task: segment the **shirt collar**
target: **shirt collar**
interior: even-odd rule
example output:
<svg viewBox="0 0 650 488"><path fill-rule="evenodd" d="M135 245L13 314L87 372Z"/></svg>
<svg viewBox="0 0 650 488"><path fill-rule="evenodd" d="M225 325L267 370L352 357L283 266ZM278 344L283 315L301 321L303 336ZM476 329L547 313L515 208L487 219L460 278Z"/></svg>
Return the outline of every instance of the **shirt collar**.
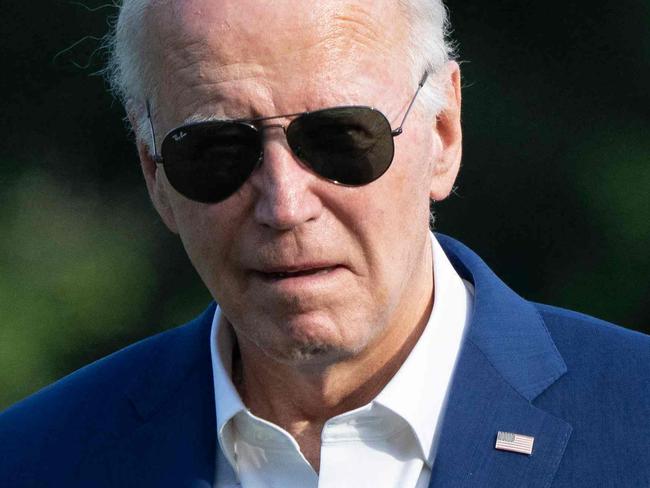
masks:
<svg viewBox="0 0 650 488"><path fill-rule="evenodd" d="M435 454L435 441L436 433L445 404L445 400L466 325L469 321L472 302L472 286L460 278L437 241L432 234L432 249L434 268L434 286L435 296L433 308L426 327L418 341L405 361L395 375L378 395L374 401L406 420L416 437L424 459L431 468Z"/></svg>
<svg viewBox="0 0 650 488"><path fill-rule="evenodd" d="M218 439L221 449L232 466L236 466L235 460L233 431L230 420L246 408L232 380L232 361L235 344L234 332L223 315L219 306L216 307L212 323L210 338L214 390L215 394L216 419Z"/></svg>
<svg viewBox="0 0 650 488"><path fill-rule="evenodd" d="M416 437L424 460L430 468L435 457L435 439L448 388L472 306L472 286L459 277L433 234L431 234L435 298L430 318L420 338L403 364L395 375L371 403L382 406L405 420ZM232 381L232 356L235 345L234 334L218 306L213 317L210 341L213 375L218 439L223 452L232 466L236 466L234 458L234 443L231 419L246 409Z"/></svg>

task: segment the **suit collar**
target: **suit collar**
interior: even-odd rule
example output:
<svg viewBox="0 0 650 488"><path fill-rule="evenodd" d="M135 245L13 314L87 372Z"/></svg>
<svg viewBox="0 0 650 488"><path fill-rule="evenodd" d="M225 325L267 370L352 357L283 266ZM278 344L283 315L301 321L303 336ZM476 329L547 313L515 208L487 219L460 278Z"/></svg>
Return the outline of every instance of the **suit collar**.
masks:
<svg viewBox="0 0 650 488"><path fill-rule="evenodd" d="M467 338L478 347L498 372L520 394L530 402L566 372L567 368L536 308L516 294L499 279L478 256L462 244L446 236L437 234L438 239L456 270L464 279L473 283L475 290L473 317Z"/></svg>

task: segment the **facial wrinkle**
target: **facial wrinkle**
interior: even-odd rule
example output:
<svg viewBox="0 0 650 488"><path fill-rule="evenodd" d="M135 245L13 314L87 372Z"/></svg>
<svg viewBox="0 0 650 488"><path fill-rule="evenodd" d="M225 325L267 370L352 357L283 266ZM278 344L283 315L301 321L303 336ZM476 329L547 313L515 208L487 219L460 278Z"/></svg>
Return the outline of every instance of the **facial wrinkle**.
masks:
<svg viewBox="0 0 650 488"><path fill-rule="evenodd" d="M387 22L387 20L394 20L394 16L388 17L386 11L387 7L376 4L367 7L359 4L345 3L333 16L334 23L332 29L332 35L339 37L348 42L351 40L361 45L375 49L379 48L389 53L394 49L395 44L401 41L405 34L404 22Z"/></svg>

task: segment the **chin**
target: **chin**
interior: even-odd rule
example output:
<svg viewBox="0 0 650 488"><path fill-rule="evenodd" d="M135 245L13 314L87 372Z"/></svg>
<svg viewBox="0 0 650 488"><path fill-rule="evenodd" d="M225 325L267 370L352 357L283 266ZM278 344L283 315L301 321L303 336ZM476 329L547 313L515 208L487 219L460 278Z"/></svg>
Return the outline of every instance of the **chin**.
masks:
<svg viewBox="0 0 650 488"><path fill-rule="evenodd" d="M349 355L345 351L341 351L340 348L331 345L314 343L312 344L298 344L288 350L285 354L286 361L293 364L314 365L322 365L340 361Z"/></svg>
<svg viewBox="0 0 650 488"><path fill-rule="evenodd" d="M342 362L355 356L349 351L339 349L341 348L319 344L300 344L290 348L279 351L275 350L267 352L273 361L289 366L297 370L307 373L311 372L318 373L331 366Z"/></svg>
<svg viewBox="0 0 650 488"><path fill-rule="evenodd" d="M323 326L318 327L311 323L309 327L302 327L295 325L291 328L282 343L268 350L267 354L279 362L297 367L308 368L313 367L321 369L327 366L342 362L353 358L363 351L369 342L369 338L364 335L347 336Z"/></svg>
<svg viewBox="0 0 650 488"><path fill-rule="evenodd" d="M264 314L255 314L244 317L239 322L249 326L239 330L241 337L245 338L257 351L273 361L301 369L322 368L352 359L365 351L381 329L367 325L377 322L358 310L354 314L346 313L341 314L334 310L316 310L287 313L286 309L281 311L275 310L266 310Z"/></svg>

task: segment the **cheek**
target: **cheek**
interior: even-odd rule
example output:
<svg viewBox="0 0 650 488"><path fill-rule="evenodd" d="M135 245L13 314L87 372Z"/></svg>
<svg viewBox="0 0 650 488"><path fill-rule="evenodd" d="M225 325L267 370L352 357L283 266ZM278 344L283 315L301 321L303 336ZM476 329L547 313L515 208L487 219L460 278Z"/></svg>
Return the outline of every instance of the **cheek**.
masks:
<svg viewBox="0 0 650 488"><path fill-rule="evenodd" d="M383 263L393 276L404 275L405 268L416 265L415 260L420 251L420 245L427 237L429 230L429 196L438 144L435 134L431 132L423 133L414 133L411 138L404 138L396 148L396 157L390 170L386 173L385 178L377 181L383 187L377 191L371 191L369 198L375 199L373 203L368 202L365 208L376 208L382 210L375 213L370 229L375 236L380 236L386 262Z"/></svg>
<svg viewBox="0 0 650 488"><path fill-rule="evenodd" d="M436 161L439 157L440 149L439 141L432 131L415 131L410 138L406 137L396 145L396 157L385 181L386 188L383 193L390 195L390 205L385 213L393 216L395 229L399 229L403 232L408 232L408 229L421 230L421 224L423 220L428 222L429 205L429 194Z"/></svg>
<svg viewBox="0 0 650 488"><path fill-rule="evenodd" d="M391 289L396 286L396 281L401 281L403 276L409 273L409 269L417 265L415 256L419 254L421 244L428 234L429 210L429 190L424 178L425 165L405 160L395 161L396 167L374 183L362 189L357 189L358 194L353 201L356 211L352 217L355 223L351 230L360 242L368 271L368 276L373 285L377 301L390 301Z"/></svg>
<svg viewBox="0 0 650 488"><path fill-rule="evenodd" d="M420 122L422 130L414 131L412 140L404 141L404 157L408 162L406 166L409 172L409 176L415 184L416 182L418 188L424 189L428 189L429 183L435 171L436 162L440 160L442 155L442 142L439 136L435 130L425 130L427 127L427 121Z"/></svg>
<svg viewBox="0 0 650 488"><path fill-rule="evenodd" d="M225 215L220 205L205 205L185 200L181 202L175 202L174 211L180 237L187 254L194 267L214 297L216 291L220 289L222 280L227 282L232 267L228 265L232 260L232 245L237 222L232 216Z"/></svg>

